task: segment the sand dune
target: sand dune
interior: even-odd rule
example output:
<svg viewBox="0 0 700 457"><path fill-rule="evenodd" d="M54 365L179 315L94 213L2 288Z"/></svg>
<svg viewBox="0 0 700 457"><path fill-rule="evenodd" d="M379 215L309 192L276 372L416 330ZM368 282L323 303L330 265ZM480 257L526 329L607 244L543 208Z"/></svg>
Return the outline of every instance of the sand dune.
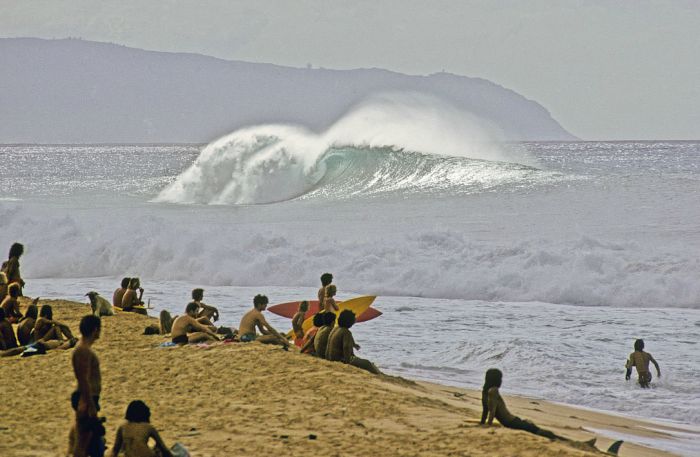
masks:
<svg viewBox="0 0 700 457"><path fill-rule="evenodd" d="M102 414L107 417L107 438L109 447L129 401L140 398L151 407L153 423L169 446L179 440L196 456L289 455L362 456L581 456L601 454L500 427L484 428L477 423L480 414L479 393L387 376L373 376L358 369L255 343L167 348L157 347L166 337L142 335L144 327L154 320L134 314L124 313L103 319L102 337L94 347L101 361L103 379ZM0 376L6 387L0 430L0 456L42 456L65 455L68 432L74 417L68 399L75 386L70 361L71 351L52 351L44 356L0 358ZM506 396L512 411L566 436L582 440L595 436L581 428L614 429L637 435L653 433L641 422L529 399ZM55 318L65 322L77 331L78 318L90 311L88 305L52 299ZM621 456L668 455L663 452L625 444ZM612 440L599 437L599 446L607 446Z"/></svg>

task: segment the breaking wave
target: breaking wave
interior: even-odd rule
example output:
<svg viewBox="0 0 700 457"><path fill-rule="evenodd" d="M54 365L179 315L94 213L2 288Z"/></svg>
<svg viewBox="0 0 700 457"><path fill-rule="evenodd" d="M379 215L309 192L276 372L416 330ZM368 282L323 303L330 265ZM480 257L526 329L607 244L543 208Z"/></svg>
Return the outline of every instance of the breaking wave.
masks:
<svg viewBox="0 0 700 457"><path fill-rule="evenodd" d="M376 97L356 107L325 132L318 134L301 127L282 125L265 125L238 130L208 145L190 168L159 193L154 201L185 204L250 204L278 202L296 198L324 197L338 198L378 195L395 192L410 193L438 192L471 193L510 183L536 181L553 175L534 168L534 161L523 152L507 151L497 145L498 131L468 113L458 110L439 100L422 95L393 94Z"/></svg>

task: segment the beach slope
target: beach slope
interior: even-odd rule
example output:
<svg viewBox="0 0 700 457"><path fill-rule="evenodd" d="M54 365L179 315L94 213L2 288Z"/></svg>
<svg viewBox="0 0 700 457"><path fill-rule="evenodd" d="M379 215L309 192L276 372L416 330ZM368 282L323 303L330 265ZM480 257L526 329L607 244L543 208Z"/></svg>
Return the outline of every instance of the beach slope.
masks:
<svg viewBox="0 0 700 457"><path fill-rule="evenodd" d="M110 447L129 401L140 398L151 407L151 420L169 446L178 440L195 456L281 455L368 456L590 456L603 454L497 426L486 428L479 425L480 409L478 392L384 376L374 376L350 366L327 362L294 352L255 343L236 343L168 348L158 347L167 337L143 335L144 326L154 322L152 318L123 312L116 316L103 318L102 338L93 346L100 359L103 379L102 414L107 417L107 440ZM7 387L1 420L0 456L34 456L65 455L73 414L68 398L76 386L71 367L71 351L54 350L43 356L0 358L0 378ZM584 440L595 436L583 428L624 430L627 434L650 433L641 422L544 402L506 396L511 411L573 439ZM89 305L50 299L55 318L77 330L79 319L90 311ZM620 456L671 455L625 443ZM612 441L599 436L598 445L605 448Z"/></svg>

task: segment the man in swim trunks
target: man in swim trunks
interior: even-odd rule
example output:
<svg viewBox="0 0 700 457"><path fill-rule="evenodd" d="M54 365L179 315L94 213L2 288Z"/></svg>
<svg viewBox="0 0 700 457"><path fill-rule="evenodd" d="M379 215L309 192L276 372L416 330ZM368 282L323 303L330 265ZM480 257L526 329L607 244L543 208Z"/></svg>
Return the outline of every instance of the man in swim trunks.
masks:
<svg viewBox="0 0 700 457"><path fill-rule="evenodd" d="M186 306L185 314L176 318L172 324L171 335L173 343L180 345L191 343L195 343L211 341L219 341L219 337L207 326L199 322L196 318L199 307L195 302L191 302Z"/></svg>
<svg viewBox="0 0 700 457"><path fill-rule="evenodd" d="M100 338L101 322L99 317L92 315L87 315L80 321L80 328L81 338L72 355L72 364L77 383L77 388L71 399L76 411L76 422L75 427L76 435L74 451L74 457L104 456L104 428L97 417L97 413L100 409L99 404L99 398L101 391L101 377L99 361L92 347L95 341Z"/></svg>
<svg viewBox="0 0 700 457"><path fill-rule="evenodd" d="M657 372L657 376L661 377L659 365L652 355L644 351L644 341L641 339L637 339L634 344L635 351L631 353L626 364L626 380L630 379L632 371L632 367L636 368L638 375L638 382L642 388L649 388L652 377L649 367L649 363L652 362L655 366Z"/></svg>
<svg viewBox="0 0 700 457"><path fill-rule="evenodd" d="M240 323L239 329L240 341L245 342L257 341L267 344L277 344L281 345L286 349L289 345L288 340L278 332L267 322L262 313L266 309L268 302L268 297L259 294L254 297L254 307L244 315ZM261 335L256 334L256 328L260 331Z"/></svg>
<svg viewBox="0 0 700 457"><path fill-rule="evenodd" d="M322 285L319 289L317 295L319 303L319 310L324 311L324 301L326 294L325 288L332 283L333 279L333 275L329 273L323 273L320 278Z"/></svg>

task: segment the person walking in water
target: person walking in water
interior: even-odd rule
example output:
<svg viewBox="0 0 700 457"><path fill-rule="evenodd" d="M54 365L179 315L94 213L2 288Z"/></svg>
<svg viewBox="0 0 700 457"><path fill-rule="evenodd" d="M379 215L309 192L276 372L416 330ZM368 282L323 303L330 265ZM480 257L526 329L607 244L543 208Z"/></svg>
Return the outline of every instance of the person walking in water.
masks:
<svg viewBox="0 0 700 457"><path fill-rule="evenodd" d="M649 388L652 377L649 367L649 363L652 362L656 369L658 377L661 377L660 369L659 365L652 355L644 351L644 341L641 339L637 339L634 344L635 351L631 353L626 364L626 374L625 379L629 380L632 373L632 367L636 368L638 375L638 383L643 388Z"/></svg>

